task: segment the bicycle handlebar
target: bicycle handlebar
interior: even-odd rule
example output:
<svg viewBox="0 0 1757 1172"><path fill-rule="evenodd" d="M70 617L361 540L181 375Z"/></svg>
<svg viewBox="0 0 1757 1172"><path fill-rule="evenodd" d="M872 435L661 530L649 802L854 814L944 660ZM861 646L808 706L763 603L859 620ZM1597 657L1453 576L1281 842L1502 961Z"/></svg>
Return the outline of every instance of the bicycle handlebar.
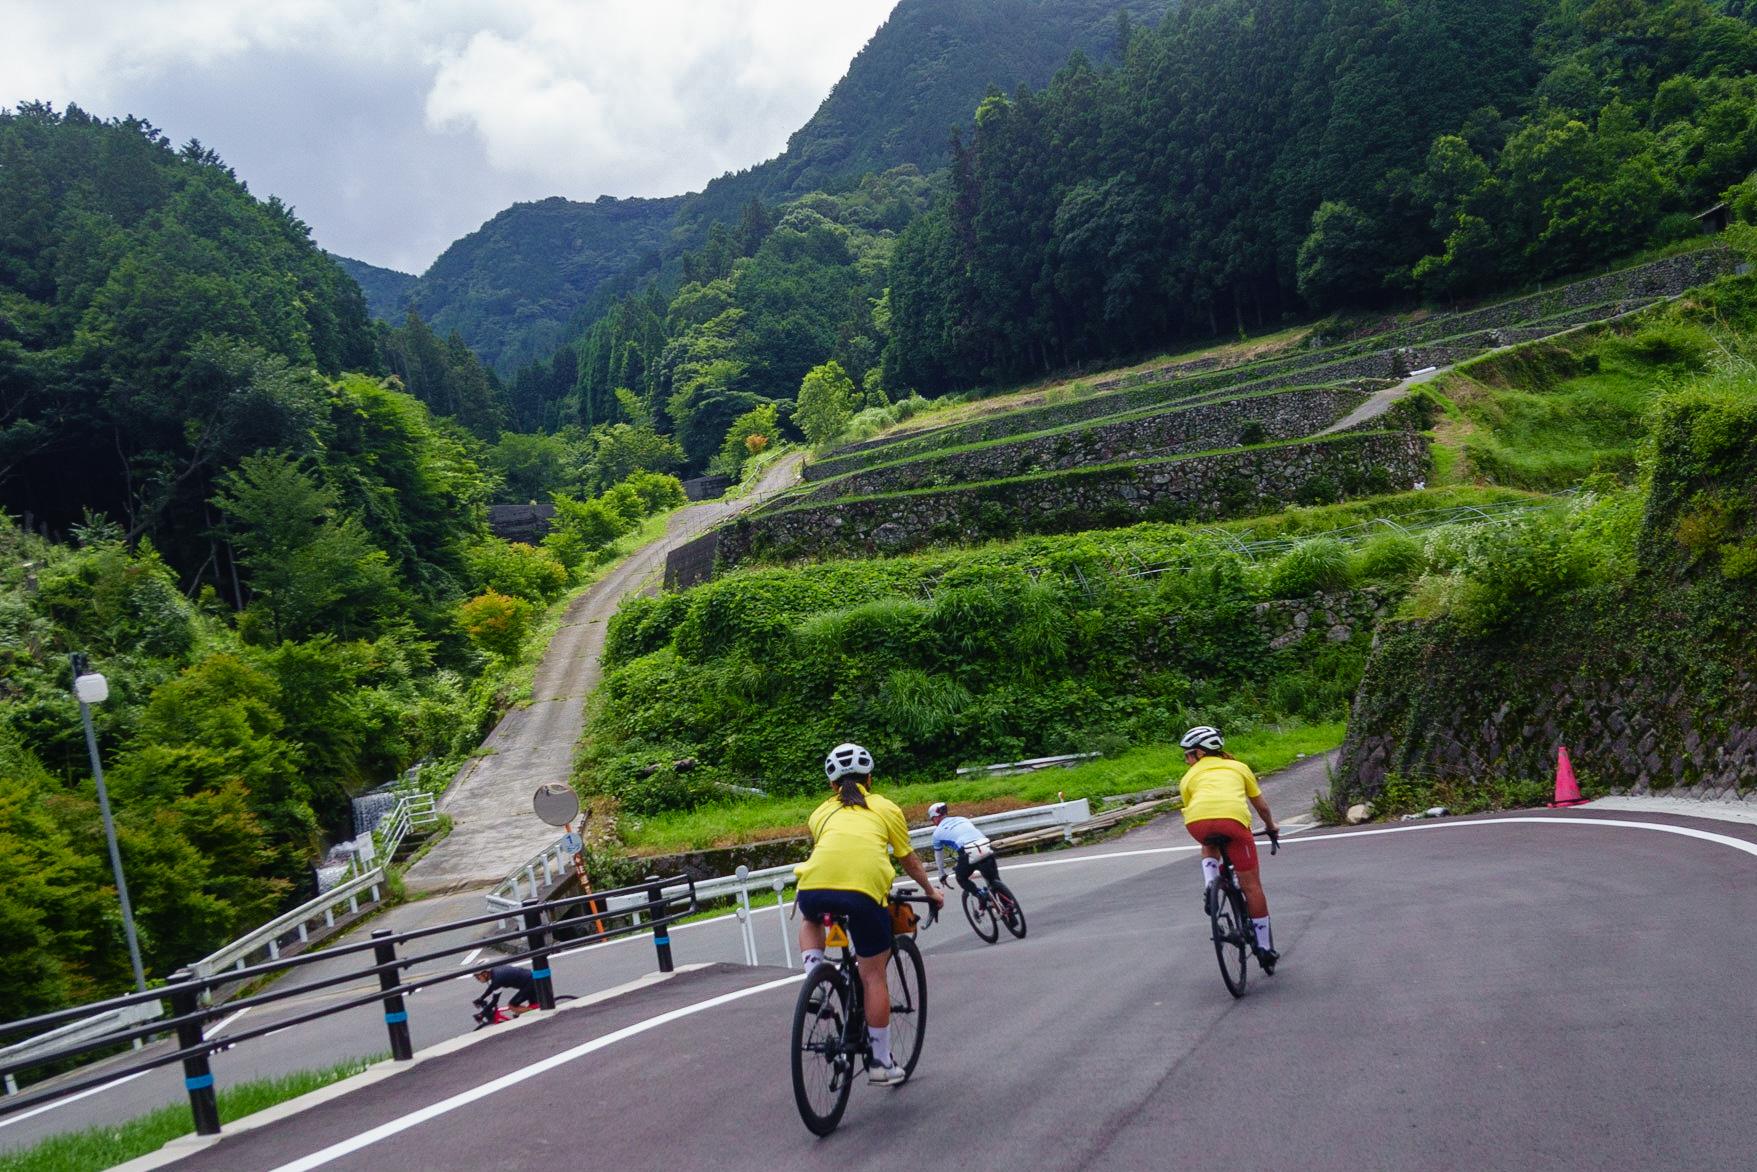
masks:
<svg viewBox="0 0 1757 1172"><path fill-rule="evenodd" d="M919 895L911 895L892 893L889 898L894 901L905 903L921 903L927 905L929 913L929 923L936 923L943 900L938 904L925 894Z"/></svg>
<svg viewBox="0 0 1757 1172"><path fill-rule="evenodd" d="M1279 845L1279 831L1266 829L1253 832L1253 837L1267 837L1271 843L1271 850L1270 852L1272 856L1278 853Z"/></svg>

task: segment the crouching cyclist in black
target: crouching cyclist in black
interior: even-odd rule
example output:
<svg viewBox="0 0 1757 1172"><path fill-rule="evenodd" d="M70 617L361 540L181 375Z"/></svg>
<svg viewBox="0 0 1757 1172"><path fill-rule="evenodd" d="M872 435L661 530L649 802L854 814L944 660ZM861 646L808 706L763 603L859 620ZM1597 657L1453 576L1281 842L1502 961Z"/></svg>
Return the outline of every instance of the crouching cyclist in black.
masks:
<svg viewBox="0 0 1757 1172"><path fill-rule="evenodd" d="M476 971L475 980L488 986L474 1004L481 1008L498 989L513 990L513 995L506 1008L511 1012L520 1013L537 1007L536 977L530 969L508 964Z"/></svg>

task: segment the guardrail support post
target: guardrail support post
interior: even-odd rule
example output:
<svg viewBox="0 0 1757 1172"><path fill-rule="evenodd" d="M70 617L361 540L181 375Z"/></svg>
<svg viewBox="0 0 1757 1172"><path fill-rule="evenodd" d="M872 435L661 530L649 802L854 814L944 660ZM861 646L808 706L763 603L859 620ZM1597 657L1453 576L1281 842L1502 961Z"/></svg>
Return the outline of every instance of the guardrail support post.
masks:
<svg viewBox="0 0 1757 1172"><path fill-rule="evenodd" d="M674 971L669 932L669 925L658 922L663 916L661 885L659 876L648 876L646 880L648 909L657 955L659 970L666 974Z"/></svg>
<svg viewBox="0 0 1757 1172"><path fill-rule="evenodd" d="M555 999L547 945L548 933L536 900L525 900L524 923L528 930L527 941L529 948L536 953L532 958L532 970L535 980L539 1009L547 1011L555 1008Z"/></svg>
<svg viewBox="0 0 1757 1172"><path fill-rule="evenodd" d="M781 953L784 967L792 969L792 941L788 928L784 893L787 881L782 877L777 876L772 884L776 897L777 916L783 940L783 944Z"/></svg>
<svg viewBox="0 0 1757 1172"><path fill-rule="evenodd" d="M404 999L399 992L384 997L385 1016L393 1060L406 1061L412 1059L412 1047ZM390 929L378 929L373 932L375 961L378 966L393 966L396 960L395 945L386 938L394 934ZM378 974L381 990L395 989L400 983L399 974L394 967L380 968Z"/></svg>
<svg viewBox="0 0 1757 1172"><path fill-rule="evenodd" d="M183 1058L185 1085L189 1097L196 1132L200 1135L219 1135L221 1128L209 1059L206 1053ZM196 1013L200 1008L197 994L192 989L177 987L170 995L173 1017L181 1018ZM200 1047L204 1041L200 1020L179 1022L177 1031L179 1049L187 1051ZM195 979L195 975L187 968L171 975L173 987Z"/></svg>

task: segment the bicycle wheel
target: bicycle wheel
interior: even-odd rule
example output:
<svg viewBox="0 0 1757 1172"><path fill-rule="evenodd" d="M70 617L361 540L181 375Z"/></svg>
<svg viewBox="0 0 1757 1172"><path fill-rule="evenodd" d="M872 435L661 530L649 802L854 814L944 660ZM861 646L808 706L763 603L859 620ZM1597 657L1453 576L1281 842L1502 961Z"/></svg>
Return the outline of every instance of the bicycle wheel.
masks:
<svg viewBox="0 0 1757 1172"><path fill-rule="evenodd" d="M792 1027L791 1071L796 1103L805 1126L816 1135L826 1136L836 1128L845 1109L856 1070L855 1058L845 1046L844 1025L847 1019L846 990L836 967L821 962L806 979L797 998Z"/></svg>
<svg viewBox="0 0 1757 1172"><path fill-rule="evenodd" d="M1020 903L1004 882L997 881L992 887L1001 911L1001 921L1015 938L1025 938L1027 931L1026 918Z"/></svg>
<svg viewBox="0 0 1757 1172"><path fill-rule="evenodd" d="M904 936L895 937L892 957L886 971L891 1003L890 1031L893 1059L911 1075L919 1058L924 1038L927 1012L924 965L914 939Z"/></svg>
<svg viewBox="0 0 1757 1172"><path fill-rule="evenodd" d="M1223 879L1219 884L1218 898L1213 901L1210 915L1214 946L1226 987L1235 998L1242 997L1245 991L1247 974L1248 941L1250 932L1249 921L1245 916L1242 896L1232 882Z"/></svg>
<svg viewBox="0 0 1757 1172"><path fill-rule="evenodd" d="M983 900L967 889L963 892L962 904L964 913L977 935L986 942L993 943L998 940L999 926L991 903Z"/></svg>

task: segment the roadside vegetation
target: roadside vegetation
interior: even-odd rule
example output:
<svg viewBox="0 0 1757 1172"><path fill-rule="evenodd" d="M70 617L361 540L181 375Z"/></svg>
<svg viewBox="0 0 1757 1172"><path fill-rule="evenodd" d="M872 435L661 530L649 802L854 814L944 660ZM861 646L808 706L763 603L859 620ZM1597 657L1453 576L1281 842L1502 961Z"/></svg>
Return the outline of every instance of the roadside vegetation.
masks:
<svg viewBox="0 0 1757 1172"><path fill-rule="evenodd" d="M166 1143L195 1131L188 1103L176 1103L129 1120L55 1136L23 1149L0 1153L0 1172L82 1172L110 1168L161 1149ZM342 1063L322 1070L300 1072L280 1077L246 1082L218 1090L216 1097L221 1124L228 1124L357 1074L389 1055L378 1055Z"/></svg>

